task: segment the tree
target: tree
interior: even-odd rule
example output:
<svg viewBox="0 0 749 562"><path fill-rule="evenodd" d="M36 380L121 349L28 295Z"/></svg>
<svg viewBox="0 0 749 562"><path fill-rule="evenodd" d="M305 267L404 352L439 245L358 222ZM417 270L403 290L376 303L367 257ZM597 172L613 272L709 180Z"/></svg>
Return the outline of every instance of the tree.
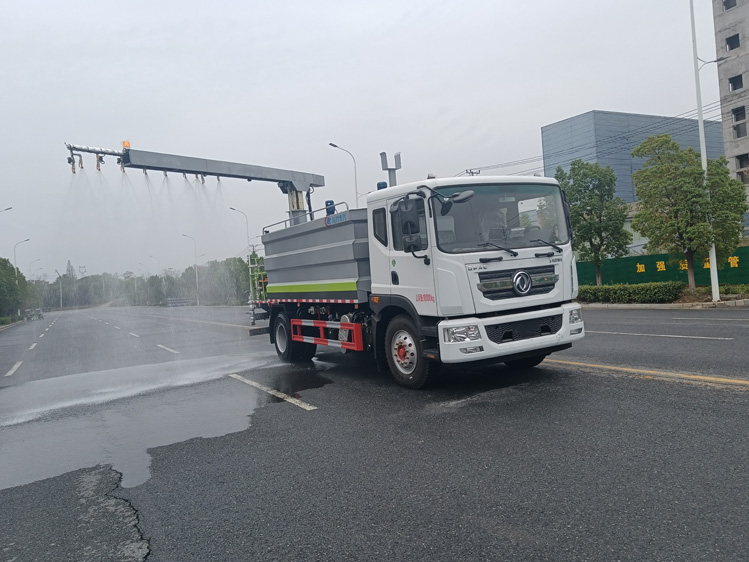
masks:
<svg viewBox="0 0 749 562"><path fill-rule="evenodd" d="M703 172L699 153L691 148L684 149L668 135L657 135L647 139L633 150L632 156L647 159L642 168L633 174L637 197L640 201L640 208L633 220L632 227L648 238L647 249L681 255L686 258L689 288L695 290L694 263L696 254L707 254L711 245L715 243L718 264L710 264L712 268L723 263L740 242L743 230L742 219L747 210L746 193L742 183L730 177L725 158L709 161L707 175Z"/></svg>
<svg viewBox="0 0 749 562"><path fill-rule="evenodd" d="M560 166L556 172L555 177L564 191L570 204L570 218L574 234L573 249L577 251L581 260L591 262L595 265L597 285L601 286L601 264L607 258L616 258L626 256L633 235L624 228L627 212L627 206L624 200L615 196L616 177L612 168L608 167L603 168L597 163L586 163L579 159L572 162L568 174Z"/></svg>

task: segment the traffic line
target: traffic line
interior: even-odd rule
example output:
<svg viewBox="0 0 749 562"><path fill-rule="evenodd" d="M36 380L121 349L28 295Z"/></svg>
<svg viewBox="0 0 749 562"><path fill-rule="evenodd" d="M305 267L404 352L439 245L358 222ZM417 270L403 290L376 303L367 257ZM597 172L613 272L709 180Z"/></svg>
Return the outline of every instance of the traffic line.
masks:
<svg viewBox="0 0 749 562"><path fill-rule="evenodd" d="M23 361L18 361L5 375L5 377L9 377L13 375L21 365L22 365Z"/></svg>
<svg viewBox="0 0 749 562"><path fill-rule="evenodd" d="M692 339L717 340L731 341L735 338L716 337L700 336L671 335L661 334L628 333L622 332L594 331L586 330L586 334L598 334L617 335L634 336L657 337L675 338Z"/></svg>
<svg viewBox="0 0 749 562"><path fill-rule="evenodd" d="M129 335L133 336L134 337L139 338L140 336L134 333L130 332L129 331Z"/></svg>
<svg viewBox="0 0 749 562"><path fill-rule="evenodd" d="M283 400L303 409L307 411L310 411L318 409L317 407L292 397L286 394L261 384L243 377L237 374L230 374L229 376L244 383L249 385Z"/></svg>
<svg viewBox="0 0 749 562"><path fill-rule="evenodd" d="M165 346L158 344L157 343L156 347L163 349L174 354L179 354L180 352L169 348Z"/></svg>
<svg viewBox="0 0 749 562"><path fill-rule="evenodd" d="M105 325L110 325L109 322L105 322L104 321Z"/></svg>
<svg viewBox="0 0 749 562"><path fill-rule="evenodd" d="M41 334L40 333L39 338L43 338L45 334L43 334L45 333Z"/></svg>
<svg viewBox="0 0 749 562"><path fill-rule="evenodd" d="M724 318L702 317L698 318L694 317L693 318L683 317L675 317L671 320L687 320L691 321L700 320L708 322L715 321L722 321L741 322L745 322L749 321L749 319L745 318Z"/></svg>
<svg viewBox="0 0 749 562"><path fill-rule="evenodd" d="M550 359L546 359L543 363L549 363L602 370L608 370L619 371L639 375L645 375L659 378L695 381L737 386L749 387L749 380L719 377L704 376L673 372L642 369L596 364Z"/></svg>
<svg viewBox="0 0 749 562"><path fill-rule="evenodd" d="M28 350L32 350L37 346L37 342L33 343L28 349Z"/></svg>
<svg viewBox="0 0 749 562"><path fill-rule="evenodd" d="M113 326L114 328L119 330L122 329L118 326Z"/></svg>
<svg viewBox="0 0 749 562"><path fill-rule="evenodd" d="M48 328L44 330L46 332L50 329Z"/></svg>

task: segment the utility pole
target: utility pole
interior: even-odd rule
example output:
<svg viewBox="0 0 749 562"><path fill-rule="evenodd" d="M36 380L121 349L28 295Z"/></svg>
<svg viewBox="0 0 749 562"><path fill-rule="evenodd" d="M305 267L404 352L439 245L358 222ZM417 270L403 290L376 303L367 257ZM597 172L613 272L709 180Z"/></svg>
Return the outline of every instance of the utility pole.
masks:
<svg viewBox="0 0 749 562"><path fill-rule="evenodd" d="M692 35L695 82L698 114L698 124L701 160L703 171L703 188L708 189L706 185L707 177L707 161L706 146L701 96L701 87L700 83L695 24L693 0L690 0L691 27ZM714 241L710 246L709 256L712 299L716 303L720 301L719 282L717 270L718 266ZM708 217L710 223L712 236L712 217Z"/></svg>
<svg viewBox="0 0 749 562"><path fill-rule="evenodd" d="M56 273L58 274L60 289L60 309L62 312L62 277L58 270L55 269Z"/></svg>
<svg viewBox="0 0 749 562"><path fill-rule="evenodd" d="M198 279L197 260L197 248L195 239L191 236L185 234L181 234L185 237L189 238L193 241L194 247L194 266L195 270L196 290L196 294L197 306L200 306L199 293L199 283Z"/></svg>

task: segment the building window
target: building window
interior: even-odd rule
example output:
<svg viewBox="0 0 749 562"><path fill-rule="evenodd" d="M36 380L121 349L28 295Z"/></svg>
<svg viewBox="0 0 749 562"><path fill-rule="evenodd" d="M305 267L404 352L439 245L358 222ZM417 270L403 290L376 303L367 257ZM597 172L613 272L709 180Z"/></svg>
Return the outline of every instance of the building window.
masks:
<svg viewBox="0 0 749 562"><path fill-rule="evenodd" d="M732 109L733 121L737 122L746 120L746 110L745 106L743 106Z"/></svg>
<svg viewBox="0 0 749 562"><path fill-rule="evenodd" d="M729 91L735 91L743 88L743 75L738 75L733 77L729 78Z"/></svg>
<svg viewBox="0 0 749 562"><path fill-rule="evenodd" d="M744 169L749 168L749 154L742 154L736 156L736 165L738 171Z"/></svg>
<svg viewBox="0 0 749 562"><path fill-rule="evenodd" d="M747 136L747 126L746 122L743 122L733 126L734 134L734 139L742 138Z"/></svg>
<svg viewBox="0 0 749 562"><path fill-rule="evenodd" d="M738 172L737 175L738 179L745 185L749 185L749 173L745 172Z"/></svg>
<svg viewBox="0 0 749 562"><path fill-rule="evenodd" d="M737 3L737 0L723 0L723 3L724 11L726 11L736 7Z"/></svg>
<svg viewBox="0 0 749 562"><path fill-rule="evenodd" d="M731 51L740 47L740 39L738 33L726 38L726 50Z"/></svg>

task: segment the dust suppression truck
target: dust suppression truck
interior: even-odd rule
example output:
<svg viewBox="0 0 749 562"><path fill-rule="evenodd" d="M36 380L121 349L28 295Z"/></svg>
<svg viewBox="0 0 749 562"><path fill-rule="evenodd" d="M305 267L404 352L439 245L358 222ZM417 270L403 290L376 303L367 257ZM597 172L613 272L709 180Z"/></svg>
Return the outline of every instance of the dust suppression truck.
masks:
<svg viewBox="0 0 749 562"><path fill-rule="evenodd" d="M366 208L352 210L342 203L330 204L304 222L291 219L263 228L264 263L267 274L267 299L257 303L269 313L269 338L281 361L310 360L320 345L373 354L379 368L388 368L399 385L416 389L423 387L441 364L504 362L509 368L526 369L538 365L547 355L567 348L585 336L580 306L576 303L577 277L568 207L556 180L537 177L476 177L432 179L380 189L368 194Z"/></svg>

